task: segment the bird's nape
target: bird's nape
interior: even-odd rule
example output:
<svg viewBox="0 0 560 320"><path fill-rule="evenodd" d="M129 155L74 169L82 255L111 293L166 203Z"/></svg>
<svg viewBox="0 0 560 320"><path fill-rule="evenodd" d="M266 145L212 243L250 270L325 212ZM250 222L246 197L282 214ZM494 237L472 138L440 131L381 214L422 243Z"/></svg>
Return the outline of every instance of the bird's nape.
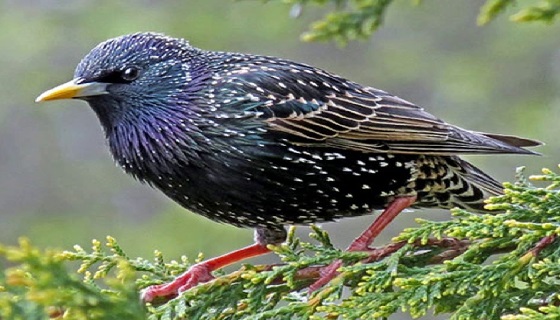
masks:
<svg viewBox="0 0 560 320"><path fill-rule="evenodd" d="M269 252L267 245L285 241L285 225L306 224L368 214L377 209L384 210L376 220L347 250L365 251L375 238L403 209L411 206L449 208L457 206L484 213L484 198L501 193L500 183L457 156L464 154L535 154L526 148L540 145L538 141L506 135L474 132L446 123L414 104L381 90L361 85L315 67L279 58L236 53L204 51L190 46L187 41L153 33L137 33L108 40L100 44L84 57L76 69L73 80L39 95L37 101L77 98L85 100L97 114L104 129L113 158L128 174L158 189L185 208L213 220L256 229L255 244L198 264L169 284L147 288L143 297L147 301L163 296L173 296L198 284L212 279L212 271L241 260ZM315 289L333 277L341 263L337 261L325 269L325 276L310 288Z"/></svg>

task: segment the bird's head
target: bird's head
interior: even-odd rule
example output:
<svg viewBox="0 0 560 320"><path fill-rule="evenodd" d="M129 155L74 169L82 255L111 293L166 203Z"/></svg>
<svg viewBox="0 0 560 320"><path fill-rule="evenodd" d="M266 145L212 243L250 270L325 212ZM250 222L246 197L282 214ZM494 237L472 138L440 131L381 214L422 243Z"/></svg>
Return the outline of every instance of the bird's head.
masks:
<svg viewBox="0 0 560 320"><path fill-rule="evenodd" d="M106 134L113 157L126 171L143 180L149 180L149 176L161 177L166 172L172 172L176 164L189 162L188 158L195 150L197 142L189 135L197 127L187 128L185 123L191 118L193 104L190 100L195 99L209 73L204 71L205 63L198 63L205 58L201 50L191 47L186 40L171 38L157 33L137 33L108 40L98 45L87 54L78 65L72 80L45 92L36 99L37 102L61 99L79 99L87 101L98 116ZM178 148L177 144L193 146L189 148Z"/></svg>
<svg viewBox="0 0 560 320"><path fill-rule="evenodd" d="M191 59L197 55L197 50L189 45L186 41L154 33L138 33L122 36L102 42L84 57L77 67L72 80L45 92L36 99L37 102L60 99L81 99L87 101L98 115L105 129L109 131L124 119L141 117L166 108L171 104L167 102L180 92L184 92L191 79Z"/></svg>

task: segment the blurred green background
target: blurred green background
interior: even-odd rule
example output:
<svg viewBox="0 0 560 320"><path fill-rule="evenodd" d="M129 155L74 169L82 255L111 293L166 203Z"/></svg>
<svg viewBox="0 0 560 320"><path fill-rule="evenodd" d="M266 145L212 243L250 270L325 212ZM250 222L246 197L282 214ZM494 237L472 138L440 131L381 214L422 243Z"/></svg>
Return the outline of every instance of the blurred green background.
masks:
<svg viewBox="0 0 560 320"><path fill-rule="evenodd" d="M425 107L432 113L447 121L473 130L514 134L542 140L547 145L538 149L542 157L512 156L477 156L468 159L499 180L513 180L515 166L528 166L528 173L537 173L541 167L555 167L560 161L558 134L560 130L560 25L513 24L504 16L484 27L476 27L476 18L483 1L428 0L415 7L408 1L398 1L390 8L383 27L370 40L352 43L343 48L331 43L301 43L298 36L322 13L306 8L299 19L289 18L290 7L280 2L208 0L204 1L110 1L0 0L0 242L11 244L24 234L41 247L69 248L74 244L88 246L92 238L103 239L110 233L130 255L149 257L155 248L161 250L167 258L177 258L184 253L194 258L200 250L210 256L251 243L252 232L212 222L185 211L155 191L134 181L113 164L96 117L84 102L60 101L37 105L32 101L42 91L70 79L78 62L96 44L110 37L138 31L157 31L189 39L193 45L206 49L248 52L279 56L315 65L356 81L386 90ZM344 246L372 220L372 216L325 224L338 246ZM450 214L441 210L423 210L401 215L377 243L382 243L407 226L412 226L416 217L447 219Z"/></svg>

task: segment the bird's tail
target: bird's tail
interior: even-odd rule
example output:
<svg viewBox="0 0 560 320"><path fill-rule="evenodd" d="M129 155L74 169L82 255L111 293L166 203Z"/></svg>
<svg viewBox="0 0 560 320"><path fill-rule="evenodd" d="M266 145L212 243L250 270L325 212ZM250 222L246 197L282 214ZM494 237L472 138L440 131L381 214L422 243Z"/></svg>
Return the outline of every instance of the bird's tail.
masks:
<svg viewBox="0 0 560 320"><path fill-rule="evenodd" d="M466 161L456 157L445 157L445 174L441 179L443 184L442 188L436 188L424 193L419 192L419 206L436 206L442 208L450 208L459 207L474 212L489 213L485 208L485 200L489 197L503 194L503 186L497 181Z"/></svg>
<svg viewBox="0 0 560 320"><path fill-rule="evenodd" d="M528 147L534 147L543 145L543 143L537 140L519 137L517 136L490 133L476 132L477 133L485 136L505 143L512 146L517 147L523 148Z"/></svg>

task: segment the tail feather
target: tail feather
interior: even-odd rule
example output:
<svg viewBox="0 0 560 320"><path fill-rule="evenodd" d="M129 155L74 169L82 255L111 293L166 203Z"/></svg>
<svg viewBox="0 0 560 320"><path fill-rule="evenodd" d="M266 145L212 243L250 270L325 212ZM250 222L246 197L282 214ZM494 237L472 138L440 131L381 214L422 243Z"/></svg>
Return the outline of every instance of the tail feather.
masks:
<svg viewBox="0 0 560 320"><path fill-rule="evenodd" d="M468 162L457 157L455 157L449 160L450 168L459 178L460 183L459 184L466 192L453 192L453 188L448 191L453 193L450 197L452 205L477 212L483 212L487 213L488 211L484 208L485 204L484 200L491 196L495 196L503 194L503 185L485 173Z"/></svg>
<svg viewBox="0 0 560 320"><path fill-rule="evenodd" d="M534 147L544 145L541 141L510 135L497 134L491 133L486 133L478 132L478 133L490 138L506 143L513 146L520 147Z"/></svg>
<svg viewBox="0 0 560 320"><path fill-rule="evenodd" d="M419 199L418 206L448 208L460 207L474 212L487 213L489 212L484 208L486 199L491 196L495 196L503 194L503 188L500 183L468 162L457 157L447 157L439 159L445 161L445 175L440 178L445 188L435 188L426 192L418 192Z"/></svg>
<svg viewBox="0 0 560 320"><path fill-rule="evenodd" d="M503 185L473 165L468 162L457 157L452 160L457 164L453 166L453 170L464 179L468 183L472 184L490 196L503 194Z"/></svg>
<svg viewBox="0 0 560 320"><path fill-rule="evenodd" d="M472 147L472 151L467 153L478 154L506 153L513 154L539 154L533 151L525 149L525 147L532 147L542 145L540 141L510 135L506 135L490 133L478 132L467 130L457 127L453 127L448 143L454 141L461 143L468 142L466 145ZM464 154L468 152L460 152ZM459 154L457 151L455 154Z"/></svg>

